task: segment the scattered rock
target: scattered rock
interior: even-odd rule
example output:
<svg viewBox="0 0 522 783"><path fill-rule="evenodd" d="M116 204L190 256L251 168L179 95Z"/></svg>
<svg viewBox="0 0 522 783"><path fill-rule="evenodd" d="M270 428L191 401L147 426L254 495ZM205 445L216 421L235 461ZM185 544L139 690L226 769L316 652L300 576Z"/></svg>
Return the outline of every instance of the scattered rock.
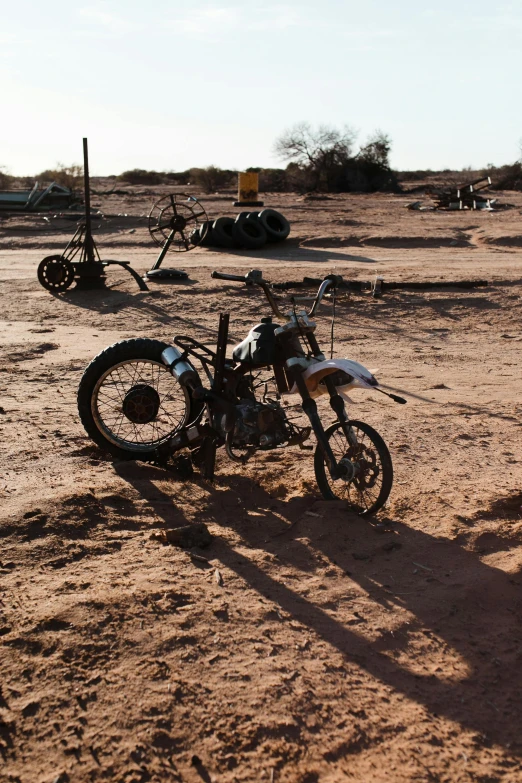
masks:
<svg viewBox="0 0 522 783"><path fill-rule="evenodd" d="M216 571L214 572L216 584L220 586L223 586L223 578L221 573L218 568L214 570Z"/></svg>
<svg viewBox="0 0 522 783"><path fill-rule="evenodd" d="M154 536L165 542L181 548L188 549L195 547L206 548L211 544L213 537L207 527L204 523L198 523L164 531Z"/></svg>
<svg viewBox="0 0 522 783"><path fill-rule="evenodd" d="M190 552L190 557L194 560L198 562L205 563L203 564L209 565L209 559L196 553L192 552Z"/></svg>
<svg viewBox="0 0 522 783"><path fill-rule="evenodd" d="M367 620L358 613L359 612L353 612L353 617L348 619L346 622L347 625L354 625L367 622L365 621Z"/></svg>
<svg viewBox="0 0 522 783"><path fill-rule="evenodd" d="M23 515L24 520L25 519L30 519L34 517L42 514L42 510L38 508L27 512Z"/></svg>
<svg viewBox="0 0 522 783"><path fill-rule="evenodd" d="M33 716L39 711L40 707L39 702L35 701L29 701L22 709L22 713L24 717L28 717Z"/></svg>
<svg viewBox="0 0 522 783"><path fill-rule="evenodd" d="M66 621L56 617L51 618L47 618L43 620L35 627L35 631L39 632L43 631L54 632L58 632L67 630L71 628L71 624Z"/></svg>
<svg viewBox="0 0 522 783"><path fill-rule="evenodd" d="M214 615L220 620L225 621L223 622L228 622L230 618L229 619L228 605L224 603L221 607L217 607L212 610Z"/></svg>

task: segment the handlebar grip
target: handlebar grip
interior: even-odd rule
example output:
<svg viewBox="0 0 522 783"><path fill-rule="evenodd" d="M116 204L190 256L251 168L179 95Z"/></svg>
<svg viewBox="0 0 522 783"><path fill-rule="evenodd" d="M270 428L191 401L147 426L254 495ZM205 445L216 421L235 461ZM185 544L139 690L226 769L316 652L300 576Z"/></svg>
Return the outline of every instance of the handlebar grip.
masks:
<svg viewBox="0 0 522 783"><path fill-rule="evenodd" d="M245 283L246 281L245 276L232 275L218 272L214 270L211 274L211 278L218 279L228 280Z"/></svg>
<svg viewBox="0 0 522 783"><path fill-rule="evenodd" d="M330 274L323 279L326 280L330 280L334 287L338 287L342 284L343 280L342 275Z"/></svg>

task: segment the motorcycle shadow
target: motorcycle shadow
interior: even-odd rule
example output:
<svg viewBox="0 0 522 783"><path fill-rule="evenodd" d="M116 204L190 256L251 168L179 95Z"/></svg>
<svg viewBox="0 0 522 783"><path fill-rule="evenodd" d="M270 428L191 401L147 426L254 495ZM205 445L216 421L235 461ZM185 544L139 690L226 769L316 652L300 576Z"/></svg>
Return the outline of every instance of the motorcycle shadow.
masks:
<svg viewBox="0 0 522 783"><path fill-rule="evenodd" d="M166 527L179 520L188 497L196 500L184 522L205 522L216 537L210 547L201 553L223 572L229 600L240 605L239 595L252 591L265 603L274 623L292 621L313 635L314 646L325 642L330 650L341 654L346 666L361 670L430 711L505 747L522 750L517 734L516 721L498 716L512 714L512 695L522 688L521 668L507 651L513 650L513 613L519 601L519 573L509 574L481 559L479 550L467 549L462 542L408 526L407 519L394 514L381 519L379 524L347 511L341 503L320 500L309 486L298 496L288 492L294 480L287 480L287 496L280 497L245 474L222 471L215 485L196 479L180 491L178 482L167 481L155 468L119 465L116 472L145 498ZM498 535L493 550L500 551L513 547L517 543ZM505 663L490 670L497 657Z"/></svg>

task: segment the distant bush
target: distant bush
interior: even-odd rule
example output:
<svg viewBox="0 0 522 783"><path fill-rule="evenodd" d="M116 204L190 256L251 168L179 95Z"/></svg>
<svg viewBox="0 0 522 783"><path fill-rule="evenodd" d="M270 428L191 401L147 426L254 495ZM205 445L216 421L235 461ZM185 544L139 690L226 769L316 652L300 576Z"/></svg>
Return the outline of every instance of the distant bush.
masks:
<svg viewBox="0 0 522 783"><path fill-rule="evenodd" d="M3 166L0 166L0 189L8 189L15 178L8 174L6 170Z"/></svg>
<svg viewBox="0 0 522 783"><path fill-rule="evenodd" d="M410 182L417 181L423 181L427 179L435 173L430 169L426 170L422 170L406 171L397 172L397 177L399 182L410 181Z"/></svg>
<svg viewBox="0 0 522 783"><path fill-rule="evenodd" d="M170 184L178 186L186 186L195 185L206 193L212 193L218 190L230 187L235 182L236 172L228 170L223 170L215 166L210 166L203 168L193 168L180 172L160 172L151 170L135 169L124 172L117 177L119 181L134 185L147 185Z"/></svg>
<svg viewBox="0 0 522 783"><path fill-rule="evenodd" d="M58 163L55 169L42 171L36 178L41 185L47 185L53 182L57 183L72 190L79 188L82 182L83 176L83 167L77 164L73 164L68 166Z"/></svg>
<svg viewBox="0 0 522 783"><path fill-rule="evenodd" d="M132 185L150 185L163 184L165 174L153 170L149 171L137 168L132 170L126 171L121 174L117 177L118 181L125 182Z"/></svg>
<svg viewBox="0 0 522 783"><path fill-rule="evenodd" d="M287 184L297 191L354 192L396 191L400 190L396 174L391 169L389 163L391 141L388 135L377 129L356 154L354 148L356 133L346 125L342 130L331 126L322 125L315 129L306 122L296 124L276 140L274 150L278 157L289 162L286 171Z"/></svg>
<svg viewBox="0 0 522 783"><path fill-rule="evenodd" d="M513 164L504 166L497 168L493 168L488 171L489 177L491 175L493 187L503 190L522 190L522 161L518 161Z"/></svg>
<svg viewBox="0 0 522 783"><path fill-rule="evenodd" d="M167 184L172 184L180 186L184 186L190 184L191 179L189 170L181 172L166 172L164 175L164 179Z"/></svg>
<svg viewBox="0 0 522 783"><path fill-rule="evenodd" d="M225 189L233 187L237 184L237 172L230 170L224 170L212 165L204 168L194 168L190 169L190 184L194 184L201 188L206 193L213 193L219 190Z"/></svg>

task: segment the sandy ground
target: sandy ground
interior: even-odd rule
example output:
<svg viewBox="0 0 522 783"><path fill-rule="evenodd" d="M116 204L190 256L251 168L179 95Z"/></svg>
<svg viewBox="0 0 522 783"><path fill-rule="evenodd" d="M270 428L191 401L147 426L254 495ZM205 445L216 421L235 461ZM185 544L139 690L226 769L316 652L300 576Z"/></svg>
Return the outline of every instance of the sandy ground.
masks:
<svg viewBox="0 0 522 783"><path fill-rule="evenodd" d="M289 195L264 198L292 221L291 239L256 252L196 250L164 262L190 271L189 283L155 285L148 295L121 271L109 271L110 290L50 295L35 280L38 261L64 244L65 236L0 235L0 426L2 438L0 492L0 779L20 783L206 781L278 781L306 783L342 781L513 782L522 780L520 695L522 691L522 494L521 429L522 196L503 194L516 208L498 213L411 213L404 208L412 196L346 196L320 201ZM388 386L408 392L408 406L398 406L374 393L356 392L351 414L372 424L389 443L396 479L388 504L373 523L350 514L339 504L322 501L315 483L311 453L293 449L257 456L244 470L222 458L214 486L197 477L184 483L154 466L110 461L84 434L76 412L76 389L85 366L99 350L118 340L139 335L167 339L180 332L214 343L219 311L232 312L231 340L239 340L267 309L259 293L210 279L212 269L242 272L254 267L274 281L337 272L352 279L489 279L484 290L389 294L380 300L345 293L337 302L336 354L362 361ZM150 267L156 255L142 219L153 197L132 195L97 201L108 211L136 215L102 227L99 239L102 256L130 260L140 272ZM202 562L158 540L157 532L194 521L204 521L215 537ZM230 196L205 200L210 215L234 214ZM328 343L332 305L324 304L319 316L318 338Z"/></svg>

